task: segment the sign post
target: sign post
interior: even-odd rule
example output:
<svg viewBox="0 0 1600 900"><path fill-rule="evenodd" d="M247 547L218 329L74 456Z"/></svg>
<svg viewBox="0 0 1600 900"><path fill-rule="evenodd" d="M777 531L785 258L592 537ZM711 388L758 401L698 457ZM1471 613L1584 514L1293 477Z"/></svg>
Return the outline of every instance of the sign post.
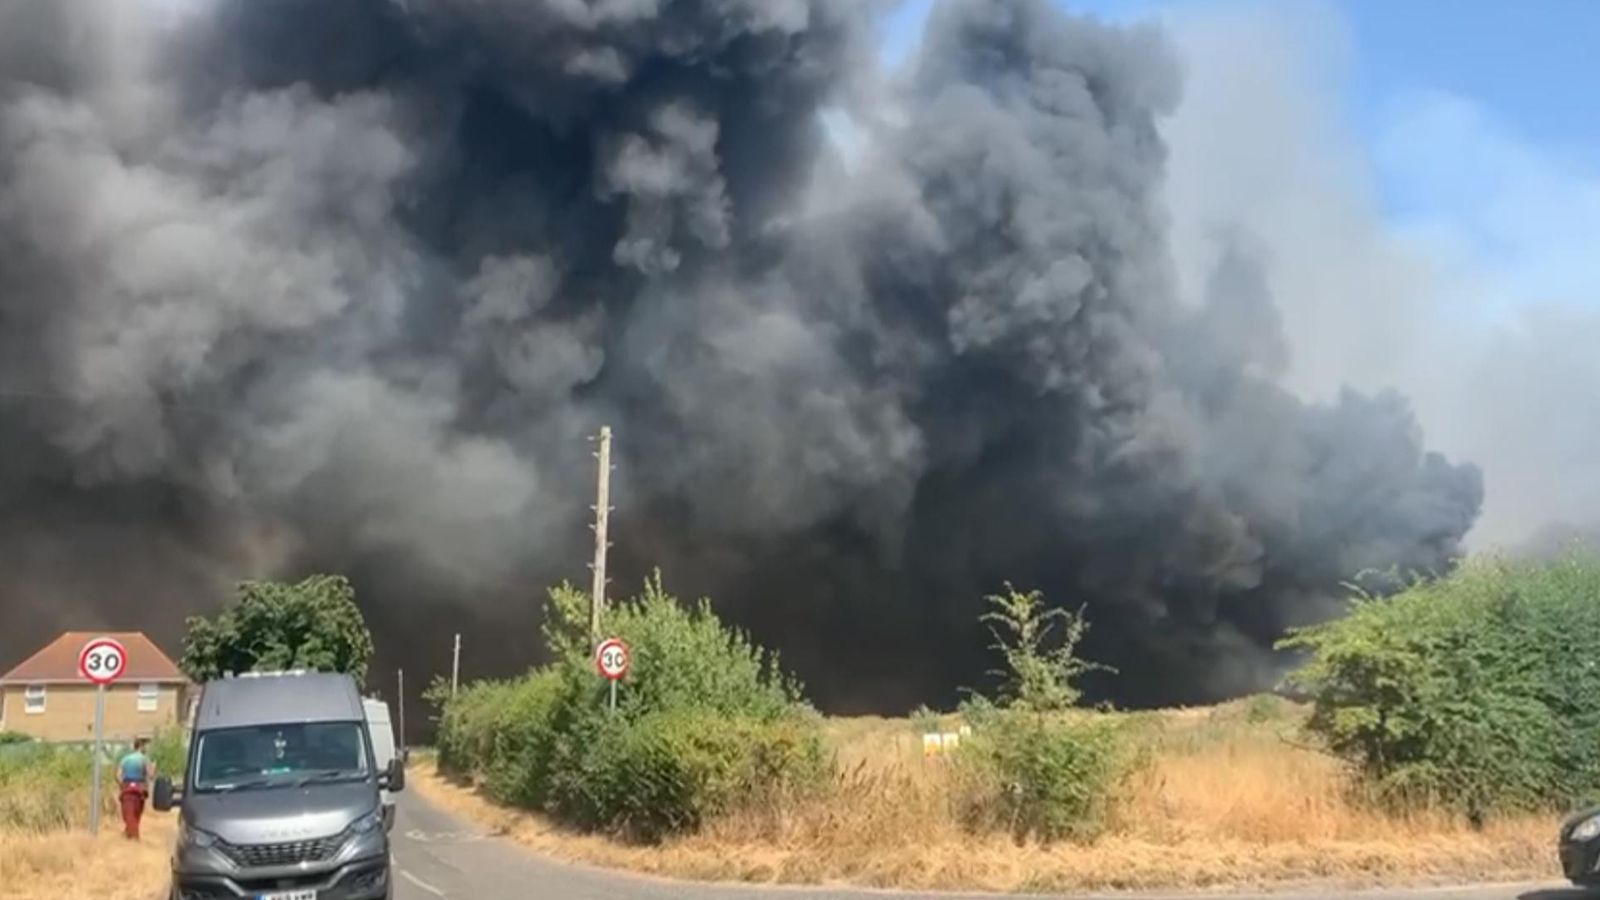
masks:
<svg viewBox="0 0 1600 900"><path fill-rule="evenodd" d="M613 712L616 707L617 682L627 674L631 664L631 654L626 644L618 638L611 638L601 643L597 649L595 659L597 672L609 681L609 707Z"/></svg>
<svg viewBox="0 0 1600 900"><path fill-rule="evenodd" d="M451 683L451 693L450 695L452 699L456 697L458 687L459 667L461 644L461 637L460 633L456 633L454 637L454 644L452 658Z"/></svg>
<svg viewBox="0 0 1600 900"><path fill-rule="evenodd" d="M126 670L127 656L125 647L113 638L97 637L86 643L80 651L78 659L79 676L96 686L92 764L91 805L89 819L90 835L97 835L101 808L102 764L106 687L120 679Z"/></svg>

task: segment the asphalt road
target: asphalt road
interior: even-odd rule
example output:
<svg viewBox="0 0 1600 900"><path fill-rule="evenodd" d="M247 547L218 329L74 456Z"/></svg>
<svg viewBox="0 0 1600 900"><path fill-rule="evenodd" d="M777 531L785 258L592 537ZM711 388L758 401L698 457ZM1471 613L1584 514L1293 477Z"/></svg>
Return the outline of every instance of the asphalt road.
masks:
<svg viewBox="0 0 1600 900"><path fill-rule="evenodd" d="M395 828L396 900L681 900L858 900L893 898L900 900L1019 900L1018 895L938 894L839 889L705 885L623 874L547 860L501 839L485 835L408 792L401 795ZM1196 896L1237 900L1527 900L1600 900L1600 895L1570 890L1558 881L1546 884L1498 885L1462 888L1352 892L1343 890L1260 894L1118 894L1076 895L1071 899L1113 898L1117 900L1194 900Z"/></svg>

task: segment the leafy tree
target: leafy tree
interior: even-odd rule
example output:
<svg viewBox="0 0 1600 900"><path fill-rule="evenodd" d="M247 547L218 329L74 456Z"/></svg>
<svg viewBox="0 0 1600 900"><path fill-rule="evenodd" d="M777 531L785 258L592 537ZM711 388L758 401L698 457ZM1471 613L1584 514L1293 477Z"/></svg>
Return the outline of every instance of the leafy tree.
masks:
<svg viewBox="0 0 1600 900"><path fill-rule="evenodd" d="M197 682L220 677L223 673L296 668L347 673L364 682L373 647L370 633L356 603L351 583L340 575L317 575L296 583L253 581L239 584L237 603L212 618L190 617L181 668Z"/></svg>

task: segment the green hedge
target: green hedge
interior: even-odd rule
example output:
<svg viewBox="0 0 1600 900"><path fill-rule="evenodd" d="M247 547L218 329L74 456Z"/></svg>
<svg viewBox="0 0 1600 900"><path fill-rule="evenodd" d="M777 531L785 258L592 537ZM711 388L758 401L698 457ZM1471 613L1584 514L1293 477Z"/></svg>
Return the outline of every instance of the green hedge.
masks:
<svg viewBox="0 0 1600 900"><path fill-rule="evenodd" d="M1474 560L1445 578L1423 581L1389 599L1357 598L1349 617L1296 633L1283 646L1309 653L1309 664L1290 678L1290 686L1310 693L1315 706L1308 726L1336 752L1352 762L1381 799L1394 804L1452 806L1476 817L1498 811L1565 808L1595 800L1600 774L1600 606L1600 562L1577 553L1557 562Z"/></svg>
<svg viewBox="0 0 1600 900"><path fill-rule="evenodd" d="M442 707L437 743L442 771L472 777L498 802L546 811L575 826L647 841L700 826L709 816L762 798L767 790L788 790L819 783L827 775L818 720L802 702L799 685L783 675L776 660L719 620L705 601L686 607L664 591L657 576L639 596L608 611L605 630L629 643L633 665L620 685L617 710L609 710L607 685L595 674L587 645L587 596L566 586L551 592L545 638L555 661L518 680L472 684L452 699L433 694Z"/></svg>

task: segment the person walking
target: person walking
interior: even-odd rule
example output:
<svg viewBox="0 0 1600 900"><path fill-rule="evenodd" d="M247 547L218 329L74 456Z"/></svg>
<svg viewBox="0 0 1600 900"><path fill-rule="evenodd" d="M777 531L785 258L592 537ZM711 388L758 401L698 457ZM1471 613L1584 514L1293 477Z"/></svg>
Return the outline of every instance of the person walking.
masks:
<svg viewBox="0 0 1600 900"><path fill-rule="evenodd" d="M135 739L132 750L122 758L118 765L117 776L120 789L119 796L126 839L135 840L140 839L140 825L150 785L155 777L155 766L145 751L148 746L148 738L142 737Z"/></svg>

